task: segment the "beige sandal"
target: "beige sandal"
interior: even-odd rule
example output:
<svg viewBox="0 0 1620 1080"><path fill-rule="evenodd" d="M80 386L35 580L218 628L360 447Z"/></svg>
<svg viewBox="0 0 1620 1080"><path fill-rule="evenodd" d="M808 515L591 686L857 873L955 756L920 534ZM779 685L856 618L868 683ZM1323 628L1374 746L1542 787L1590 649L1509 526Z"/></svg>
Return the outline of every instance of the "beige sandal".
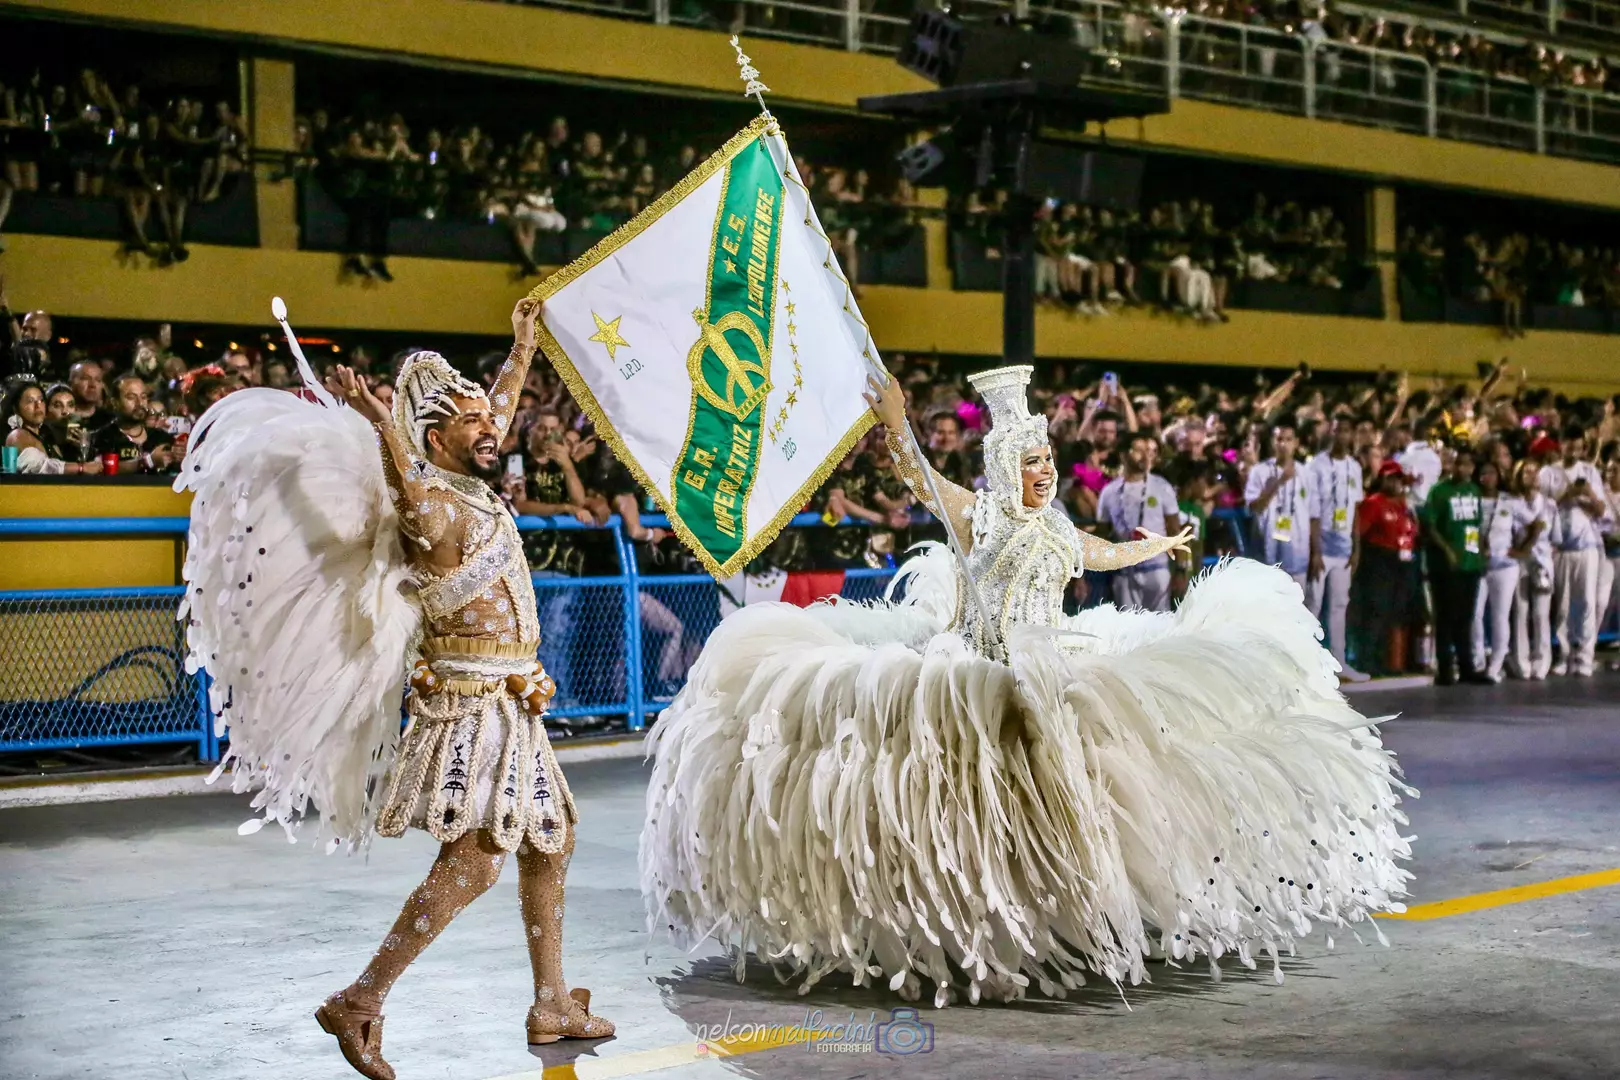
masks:
<svg viewBox="0 0 1620 1080"><path fill-rule="evenodd" d="M343 1056L355 1070L370 1080L395 1080L395 1071L383 1058L381 1053L383 1016L359 1017L352 1015L341 991L330 996L315 1012L315 1017L323 1031L336 1037Z"/></svg>
<svg viewBox="0 0 1620 1080"><path fill-rule="evenodd" d="M614 1023L589 1012L591 994L588 989L577 988L570 991L571 1007L566 1014L553 1012L536 1005L530 1008L526 1022L528 1043L532 1045L547 1044L566 1038L598 1039L614 1035L616 1029Z"/></svg>

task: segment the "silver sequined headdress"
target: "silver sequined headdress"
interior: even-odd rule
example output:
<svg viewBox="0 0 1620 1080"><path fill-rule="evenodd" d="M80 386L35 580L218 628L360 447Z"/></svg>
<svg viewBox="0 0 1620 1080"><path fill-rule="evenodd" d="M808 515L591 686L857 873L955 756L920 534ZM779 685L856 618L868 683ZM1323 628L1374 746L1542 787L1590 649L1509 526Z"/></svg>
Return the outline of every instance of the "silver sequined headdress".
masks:
<svg viewBox="0 0 1620 1080"><path fill-rule="evenodd" d="M992 492L1022 501L1021 457L1028 449L1049 444L1048 421L1044 415L1030 413L1027 400L1027 390L1034 368L1029 365L1017 365L990 370L969 376L969 381L982 397L989 409L992 425L982 442L986 477Z"/></svg>
<svg viewBox="0 0 1620 1080"><path fill-rule="evenodd" d="M440 419L458 414L455 397L487 398L484 388L464 377L440 354L428 350L409 354L402 366L396 384L393 411L395 426L416 453L426 457L428 452L425 442L425 430Z"/></svg>

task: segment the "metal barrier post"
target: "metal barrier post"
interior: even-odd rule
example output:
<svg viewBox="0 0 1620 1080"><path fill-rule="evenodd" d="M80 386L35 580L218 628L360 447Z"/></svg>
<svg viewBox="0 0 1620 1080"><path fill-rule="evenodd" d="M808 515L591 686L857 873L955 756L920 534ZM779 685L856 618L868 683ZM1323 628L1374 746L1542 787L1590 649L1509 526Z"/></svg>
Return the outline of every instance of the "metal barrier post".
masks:
<svg viewBox="0 0 1620 1080"><path fill-rule="evenodd" d="M1165 86L1167 97L1173 100L1179 96L1180 36L1179 15L1171 14L1164 18L1166 49Z"/></svg>
<svg viewBox="0 0 1620 1080"><path fill-rule="evenodd" d="M1536 86L1533 93L1534 109L1534 149L1537 154L1546 154L1546 102L1544 87Z"/></svg>
<svg viewBox="0 0 1620 1080"><path fill-rule="evenodd" d="M653 0L652 9L654 22L658 25L668 25L670 21L670 0Z"/></svg>
<svg viewBox="0 0 1620 1080"><path fill-rule="evenodd" d="M215 733L213 718L209 701L208 688L209 678L206 670L199 669L195 677L198 717L201 728L199 743L199 757L201 761L212 763L219 760L219 741Z"/></svg>
<svg viewBox="0 0 1620 1080"><path fill-rule="evenodd" d="M861 11L860 0L845 0L844 7L844 46L847 51L859 51L861 44Z"/></svg>
<svg viewBox="0 0 1620 1080"><path fill-rule="evenodd" d="M1318 49L1318 42L1308 40L1304 53L1303 83L1304 107L1304 116L1315 119L1316 105L1316 68Z"/></svg>
<svg viewBox="0 0 1620 1080"><path fill-rule="evenodd" d="M1429 137L1436 137L1438 128L1437 117L1438 104L1437 83L1437 71L1434 65L1428 65L1425 72L1425 106L1426 132Z"/></svg>
<svg viewBox="0 0 1620 1080"><path fill-rule="evenodd" d="M640 596L639 572L632 543L625 534L622 519L615 517L612 522L613 534L624 580L625 610L625 640L624 653L627 719L630 731L641 731L645 724L645 711L643 703Z"/></svg>

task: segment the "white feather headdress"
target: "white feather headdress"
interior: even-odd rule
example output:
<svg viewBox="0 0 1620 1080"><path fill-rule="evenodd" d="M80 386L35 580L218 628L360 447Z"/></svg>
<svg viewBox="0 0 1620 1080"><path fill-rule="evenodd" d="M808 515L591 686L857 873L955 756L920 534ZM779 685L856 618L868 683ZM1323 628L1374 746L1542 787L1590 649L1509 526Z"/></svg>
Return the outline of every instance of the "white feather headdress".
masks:
<svg viewBox="0 0 1620 1080"><path fill-rule="evenodd" d="M458 414L455 397L487 398L484 388L463 376L440 354L428 350L409 354L402 366L396 384L393 411L395 425L416 453L426 457L425 430L439 419Z"/></svg>
<svg viewBox="0 0 1620 1080"><path fill-rule="evenodd" d="M1045 445L1049 442L1047 419L1044 415L1030 415L1027 399L1027 388L1034 369L1029 365L1017 365L994 369L969 376L969 381L984 399L990 411L992 426L983 441L985 472L991 490L1001 495L1022 500L1021 457L1029 448Z"/></svg>

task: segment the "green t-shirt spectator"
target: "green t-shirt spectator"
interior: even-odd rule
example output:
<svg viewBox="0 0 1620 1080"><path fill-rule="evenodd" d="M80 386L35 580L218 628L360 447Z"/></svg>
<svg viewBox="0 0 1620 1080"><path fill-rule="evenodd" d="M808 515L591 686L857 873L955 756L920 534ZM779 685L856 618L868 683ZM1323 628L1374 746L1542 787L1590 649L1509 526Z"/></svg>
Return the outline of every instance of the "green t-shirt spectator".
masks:
<svg viewBox="0 0 1620 1080"><path fill-rule="evenodd" d="M1456 558L1455 563L1443 566L1431 566L1431 569L1451 569L1462 572L1483 572L1485 565L1481 536L1483 520L1482 490L1472 481L1460 484L1447 477L1436 483L1431 489L1426 505L1426 518L1433 538L1444 545Z"/></svg>

